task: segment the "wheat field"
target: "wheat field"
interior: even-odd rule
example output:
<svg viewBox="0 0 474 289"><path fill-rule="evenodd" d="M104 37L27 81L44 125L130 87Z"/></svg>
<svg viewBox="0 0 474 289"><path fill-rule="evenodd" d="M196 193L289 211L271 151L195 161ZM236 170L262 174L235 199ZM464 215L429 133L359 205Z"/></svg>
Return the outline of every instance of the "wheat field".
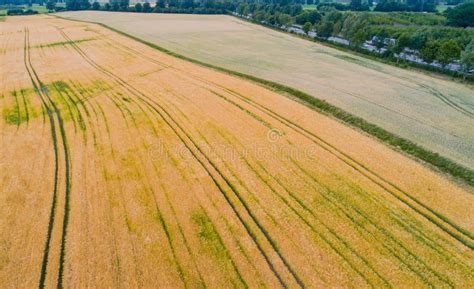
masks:
<svg viewBox="0 0 474 289"><path fill-rule="evenodd" d="M469 168L474 168L474 89L472 84L460 84L450 79L398 68L293 36L240 20L234 17L221 15L147 14L112 12L81 11L60 13L59 16L102 23L170 50L197 60L286 85L303 91L315 97L326 101L385 129Z"/></svg>
<svg viewBox="0 0 474 289"><path fill-rule="evenodd" d="M339 287L343 288L396 287L473 287L474 197L472 193L369 137L286 97L253 83L172 57L100 26L43 16L9 17L0 26L0 97L1 120L0 265L0 284L7 288L55 287L84 288L95 287L112 288L174 288Z"/></svg>

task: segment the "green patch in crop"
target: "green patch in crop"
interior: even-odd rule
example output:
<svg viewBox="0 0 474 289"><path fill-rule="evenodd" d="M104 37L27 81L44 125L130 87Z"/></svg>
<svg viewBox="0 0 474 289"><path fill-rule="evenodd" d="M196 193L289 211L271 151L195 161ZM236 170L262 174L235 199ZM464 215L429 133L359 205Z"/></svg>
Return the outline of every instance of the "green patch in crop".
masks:
<svg viewBox="0 0 474 289"><path fill-rule="evenodd" d="M116 269L114 270L119 270L120 268L120 261L118 257L117 257L113 259L112 264L112 266Z"/></svg>
<svg viewBox="0 0 474 289"><path fill-rule="evenodd" d="M52 83L53 88L59 92L65 92L65 91L70 89L70 86L65 82L61 80L60 80Z"/></svg>
<svg viewBox="0 0 474 289"><path fill-rule="evenodd" d="M60 80L59 81L55 81L46 85L47 90L51 93L49 95L56 106L59 110L63 121L72 121L76 130L79 123L79 128L84 131L85 129L85 125L79 111L76 106L77 103L69 96L72 94L72 90L69 84L64 81Z"/></svg>
<svg viewBox="0 0 474 289"><path fill-rule="evenodd" d="M25 119L27 118L22 118L19 112L18 107L19 106L14 106L12 107L5 107L3 110L3 117L5 121L6 124L13 125L18 125L27 120Z"/></svg>
<svg viewBox="0 0 474 289"><path fill-rule="evenodd" d="M33 90L25 90L20 90L20 94L16 91L12 91L10 94L14 100L13 104L9 106L5 106L2 111L2 115L6 124L11 125L19 125L23 123L28 122L29 120L38 116L37 112L31 104L30 97L32 94Z"/></svg>
<svg viewBox="0 0 474 289"><path fill-rule="evenodd" d="M105 90L109 90L111 88L109 84L106 82L102 80L94 80L92 83L94 90L104 91Z"/></svg>
<svg viewBox="0 0 474 289"><path fill-rule="evenodd" d="M125 217L125 222L128 230L130 233L134 233L134 235L137 231L136 225L132 222L128 216Z"/></svg>
<svg viewBox="0 0 474 289"><path fill-rule="evenodd" d="M106 181L110 180L110 175L107 169L105 167L102 171L102 175L105 181L106 179Z"/></svg>
<svg viewBox="0 0 474 289"><path fill-rule="evenodd" d="M142 178L142 173L137 169L138 165L136 157L138 150L136 149L129 149L126 153L119 158L119 162L121 167L121 171L123 175L128 181L139 180Z"/></svg>
<svg viewBox="0 0 474 289"><path fill-rule="evenodd" d="M35 47L42 48L47 48L59 46L63 46L76 44L89 41L95 40L95 38L85 38L87 39L83 39L72 41L68 41L54 42L52 43L35 46Z"/></svg>
<svg viewBox="0 0 474 289"><path fill-rule="evenodd" d="M213 255L219 259L224 259L228 257L228 253L224 245L220 236L214 226L214 225L207 215L202 211L200 211L193 214L192 217L193 222L197 225L199 230L198 235L201 241L204 245Z"/></svg>

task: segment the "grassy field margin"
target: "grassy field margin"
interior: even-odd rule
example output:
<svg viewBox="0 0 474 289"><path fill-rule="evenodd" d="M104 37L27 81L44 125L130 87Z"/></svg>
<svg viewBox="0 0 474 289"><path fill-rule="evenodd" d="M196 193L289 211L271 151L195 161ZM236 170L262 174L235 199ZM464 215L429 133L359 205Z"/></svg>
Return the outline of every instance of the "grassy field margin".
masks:
<svg viewBox="0 0 474 289"><path fill-rule="evenodd" d="M66 20L87 23L96 24L139 42L174 57L207 67L260 84L274 91L286 94L313 109L317 111L333 117L376 138L397 150L405 153L426 164L429 164L432 168L474 188L474 170L458 164L453 161L401 137L390 132L357 116L351 114L337 107L297 89L271 81L206 63L171 51L155 44L144 40L137 37L116 29L105 24L96 22L66 18L58 15L51 15Z"/></svg>

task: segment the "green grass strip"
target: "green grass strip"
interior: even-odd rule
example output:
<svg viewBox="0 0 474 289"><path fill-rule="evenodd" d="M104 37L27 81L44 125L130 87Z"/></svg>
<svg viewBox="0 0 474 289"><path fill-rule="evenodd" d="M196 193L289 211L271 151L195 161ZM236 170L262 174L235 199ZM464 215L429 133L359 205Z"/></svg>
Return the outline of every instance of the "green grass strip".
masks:
<svg viewBox="0 0 474 289"><path fill-rule="evenodd" d="M450 176L474 188L474 170L468 168L412 142L388 131L359 117L351 114L337 107L297 89L271 81L206 63L171 51L162 47L116 29L105 24L88 21L65 18L57 15L53 15L66 20L96 24L139 42L174 57L216 70L222 72L258 83L277 92L282 92L291 96L301 101L312 109L330 116L332 116L353 127L361 130L396 149L416 158L430 165L437 170Z"/></svg>

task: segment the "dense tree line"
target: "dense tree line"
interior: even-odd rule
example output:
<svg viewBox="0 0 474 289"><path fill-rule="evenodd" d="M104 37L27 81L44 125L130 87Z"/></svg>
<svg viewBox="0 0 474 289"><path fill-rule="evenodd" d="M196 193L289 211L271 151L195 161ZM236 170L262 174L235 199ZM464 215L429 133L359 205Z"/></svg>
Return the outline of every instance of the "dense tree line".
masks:
<svg viewBox="0 0 474 289"><path fill-rule="evenodd" d="M396 0L381 0L377 5L374 10L383 12L400 11L406 11L427 12L436 12L436 5L435 0L408 0L404 1Z"/></svg>
<svg viewBox="0 0 474 289"><path fill-rule="evenodd" d="M42 0L0 0L0 6L7 6L5 5L16 6L27 5L31 6L33 4L37 4L42 5L46 2Z"/></svg>
<svg viewBox="0 0 474 289"><path fill-rule="evenodd" d="M90 9L94 10L117 11L142 12L169 13L188 13L211 14L224 14L235 9L236 5L229 1L204 0L200 1L186 0L157 0L153 7L148 3L138 3L134 6L130 6L129 0L112 0L108 3L102 6L97 2L92 3L92 5L86 0L67 0L66 7L69 10L81 10Z"/></svg>
<svg viewBox="0 0 474 289"><path fill-rule="evenodd" d="M447 19L448 19L447 24L452 26L465 27L474 27L474 2L470 2L472 3L467 3L459 5L454 8L450 8L444 12Z"/></svg>
<svg viewBox="0 0 474 289"><path fill-rule="evenodd" d="M10 9L7 11L7 15L11 16L18 15L31 15L38 14L38 12L31 9L27 9L13 8L14 9Z"/></svg>
<svg viewBox="0 0 474 289"><path fill-rule="evenodd" d="M293 24L301 25L301 29L306 33L312 30L317 32L318 37L323 38L334 36L342 37L348 40L354 49L359 50L360 45L369 40L379 49L384 47L384 53L378 56L391 58L396 54L403 52L407 49L411 51L416 51L418 56L429 63L436 61L442 65L446 65L460 59L466 70L472 70L473 48L474 30L454 29L443 26L446 22L446 18L433 14L410 13L406 12L385 14L370 12L341 12L328 5L321 5L318 10L300 10L292 5L283 6L274 4L247 4L241 3L237 9L237 13L245 15L251 15L256 21L275 26L287 26ZM401 22L407 25L393 25Z"/></svg>
<svg viewBox="0 0 474 289"><path fill-rule="evenodd" d="M420 56L428 63L435 61L445 65L455 60L460 59L462 50L466 52L472 49L472 45L468 46L474 41L474 31L470 30L423 26L419 27L404 27L377 25L371 25L370 13L344 13L333 11L324 14L319 22L315 27L319 35L326 37L331 36L341 36L349 40L354 47L359 47L365 40L374 40L376 47L386 47L386 56L390 56L396 53L400 53L406 48L418 51ZM387 39L393 40L388 44L383 41Z"/></svg>

